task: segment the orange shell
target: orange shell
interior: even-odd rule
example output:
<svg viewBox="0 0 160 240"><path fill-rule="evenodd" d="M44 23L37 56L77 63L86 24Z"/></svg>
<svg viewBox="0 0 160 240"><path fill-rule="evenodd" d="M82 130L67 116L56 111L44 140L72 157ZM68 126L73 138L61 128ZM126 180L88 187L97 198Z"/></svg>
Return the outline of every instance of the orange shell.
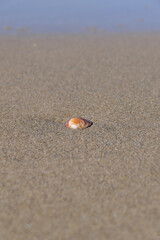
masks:
<svg viewBox="0 0 160 240"><path fill-rule="evenodd" d="M82 118L73 118L69 120L68 120L65 125L65 126L69 128L76 129L80 128L81 129L86 128L92 125L93 123L90 121L86 119Z"/></svg>

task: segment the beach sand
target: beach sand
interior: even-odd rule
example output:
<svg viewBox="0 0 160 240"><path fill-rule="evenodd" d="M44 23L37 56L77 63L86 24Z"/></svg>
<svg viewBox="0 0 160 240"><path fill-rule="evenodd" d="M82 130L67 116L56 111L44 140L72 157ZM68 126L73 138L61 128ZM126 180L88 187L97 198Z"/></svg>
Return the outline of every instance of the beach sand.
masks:
<svg viewBox="0 0 160 240"><path fill-rule="evenodd" d="M113 34L33 36L0 36L0 239L5 240L119 240L160 240L160 150L159 146L160 94L160 33L113 33ZM90 128L79 130L68 129L64 125L67 120L77 116L91 120L93 124Z"/></svg>

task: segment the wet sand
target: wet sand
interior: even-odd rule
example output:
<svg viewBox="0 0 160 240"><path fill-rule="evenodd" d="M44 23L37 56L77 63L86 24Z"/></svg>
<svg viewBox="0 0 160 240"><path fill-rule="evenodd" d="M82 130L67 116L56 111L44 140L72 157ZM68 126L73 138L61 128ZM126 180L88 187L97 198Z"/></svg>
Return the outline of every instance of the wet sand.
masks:
<svg viewBox="0 0 160 240"><path fill-rule="evenodd" d="M160 94L160 33L146 34L133 34L113 34L94 36L70 35L60 36L0 36L0 239L5 240L103 240L160 240L160 152L159 148ZM77 116L84 117L94 122L90 128L82 130L72 130L64 127L65 122L70 118Z"/></svg>

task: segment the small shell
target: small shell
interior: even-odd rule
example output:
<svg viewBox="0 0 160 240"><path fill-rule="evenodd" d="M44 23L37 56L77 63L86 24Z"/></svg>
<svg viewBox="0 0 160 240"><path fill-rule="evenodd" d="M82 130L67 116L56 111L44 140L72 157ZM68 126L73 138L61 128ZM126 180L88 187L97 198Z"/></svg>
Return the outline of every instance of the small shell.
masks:
<svg viewBox="0 0 160 240"><path fill-rule="evenodd" d="M69 120L68 120L65 125L65 126L69 128L76 129L80 128L81 129L89 127L93 124L92 122L86 119L82 118L73 118Z"/></svg>

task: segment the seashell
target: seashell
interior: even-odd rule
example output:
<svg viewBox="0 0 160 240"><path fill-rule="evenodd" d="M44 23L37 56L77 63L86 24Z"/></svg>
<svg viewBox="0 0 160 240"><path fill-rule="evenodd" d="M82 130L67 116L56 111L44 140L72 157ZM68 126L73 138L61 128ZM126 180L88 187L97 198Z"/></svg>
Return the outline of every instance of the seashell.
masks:
<svg viewBox="0 0 160 240"><path fill-rule="evenodd" d="M73 118L69 120L68 120L65 125L65 126L69 128L76 129L80 128L81 129L89 127L94 123L86 119L82 118Z"/></svg>

